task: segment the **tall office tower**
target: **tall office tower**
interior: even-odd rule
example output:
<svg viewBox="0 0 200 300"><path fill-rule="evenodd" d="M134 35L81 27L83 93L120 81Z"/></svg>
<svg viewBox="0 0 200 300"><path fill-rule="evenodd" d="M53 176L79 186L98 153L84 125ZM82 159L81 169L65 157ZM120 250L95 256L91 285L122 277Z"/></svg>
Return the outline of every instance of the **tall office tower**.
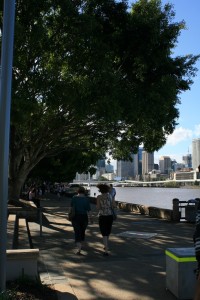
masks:
<svg viewBox="0 0 200 300"><path fill-rule="evenodd" d="M192 167L194 170L198 169L198 167L200 164L200 138L196 138L198 139L193 139L192 142Z"/></svg>
<svg viewBox="0 0 200 300"><path fill-rule="evenodd" d="M150 153L149 153L146 151L142 151L142 173L143 175L147 174L154 169L154 152Z"/></svg>
<svg viewBox="0 0 200 300"><path fill-rule="evenodd" d="M105 168L106 162L105 164L105 159L100 159L102 160L98 160L96 164L97 171L96 172L95 179L96 179L100 176L105 173Z"/></svg>
<svg viewBox="0 0 200 300"><path fill-rule="evenodd" d="M159 161L159 165L161 173L162 174L169 174L169 173L172 169L171 162L171 158L168 156L164 156L160 157Z"/></svg>
<svg viewBox="0 0 200 300"><path fill-rule="evenodd" d="M107 173L114 173L114 166L110 164L106 164L105 167L106 174Z"/></svg>
<svg viewBox="0 0 200 300"><path fill-rule="evenodd" d="M171 167L174 172L177 170L177 165L178 165L176 160L174 159L172 159L171 162Z"/></svg>
<svg viewBox="0 0 200 300"><path fill-rule="evenodd" d="M138 174L141 175L142 175L142 152L145 150L143 148L139 147L138 152Z"/></svg>
<svg viewBox="0 0 200 300"><path fill-rule="evenodd" d="M182 157L183 163L184 163L186 168L192 168L192 155L188 153L188 154Z"/></svg>
<svg viewBox="0 0 200 300"><path fill-rule="evenodd" d="M131 155L132 159L132 163L131 161L125 161L123 160L117 161L117 177L119 177L123 180L124 179L134 179L137 174L138 176L138 154L133 154Z"/></svg>

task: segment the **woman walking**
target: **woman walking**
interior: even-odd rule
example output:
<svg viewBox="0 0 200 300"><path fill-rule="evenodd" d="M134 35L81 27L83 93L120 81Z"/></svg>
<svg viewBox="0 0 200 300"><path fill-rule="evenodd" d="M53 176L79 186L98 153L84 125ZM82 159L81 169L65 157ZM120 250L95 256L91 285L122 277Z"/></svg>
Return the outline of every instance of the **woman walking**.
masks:
<svg viewBox="0 0 200 300"><path fill-rule="evenodd" d="M77 247L76 254L79 255L81 254L82 244L82 243L85 239L85 232L88 225L88 214L91 209L90 204L89 198L85 196L86 191L84 187L79 187L78 191L78 195L74 196L71 201L71 207L73 207L75 211L75 215L72 220L72 225L74 229L75 237L75 242Z"/></svg>
<svg viewBox="0 0 200 300"><path fill-rule="evenodd" d="M112 228L113 220L112 207L114 210L115 202L110 195L110 188L108 185L104 184L99 184L97 187L99 190L101 194L97 196L97 208L99 211L99 226L101 234L103 238L104 251L103 254L104 256L108 256L108 241Z"/></svg>

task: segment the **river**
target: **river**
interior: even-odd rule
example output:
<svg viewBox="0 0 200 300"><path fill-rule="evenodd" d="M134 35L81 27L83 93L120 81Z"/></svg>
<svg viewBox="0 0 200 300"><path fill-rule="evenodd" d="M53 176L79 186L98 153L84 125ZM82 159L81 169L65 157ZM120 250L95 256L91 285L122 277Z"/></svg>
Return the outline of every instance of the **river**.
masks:
<svg viewBox="0 0 200 300"><path fill-rule="evenodd" d="M122 202L140 204L148 206L152 206L161 208L172 209L172 199L177 198L181 201L186 201L191 199L200 198L200 189L182 188L174 188L142 187L116 187L116 200ZM100 194L97 188L91 185L91 191L90 196L96 196Z"/></svg>

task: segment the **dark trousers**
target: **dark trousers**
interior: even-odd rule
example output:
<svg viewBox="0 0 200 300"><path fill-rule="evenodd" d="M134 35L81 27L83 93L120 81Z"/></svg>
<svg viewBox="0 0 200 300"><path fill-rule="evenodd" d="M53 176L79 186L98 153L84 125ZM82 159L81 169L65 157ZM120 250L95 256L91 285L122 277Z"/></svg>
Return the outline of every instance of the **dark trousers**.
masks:
<svg viewBox="0 0 200 300"><path fill-rule="evenodd" d="M104 236L109 236L111 232L113 221L113 216L111 215L107 215L109 216L99 216L99 225L100 231L103 237Z"/></svg>
<svg viewBox="0 0 200 300"><path fill-rule="evenodd" d="M81 242L85 240L85 233L88 223L88 218L87 214L76 214L72 221L72 225L74 229L75 237L75 242Z"/></svg>

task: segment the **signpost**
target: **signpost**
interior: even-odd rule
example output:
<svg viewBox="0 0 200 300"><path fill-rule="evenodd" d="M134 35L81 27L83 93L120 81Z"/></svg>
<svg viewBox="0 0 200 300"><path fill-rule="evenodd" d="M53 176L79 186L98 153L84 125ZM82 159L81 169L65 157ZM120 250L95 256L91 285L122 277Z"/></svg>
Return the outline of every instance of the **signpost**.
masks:
<svg viewBox="0 0 200 300"><path fill-rule="evenodd" d="M4 291L6 286L6 251L7 229L7 213L8 191L8 172L9 150L10 117L11 97L12 68L13 52L14 30L15 8L15 0L4 0L3 21L2 45L1 50L1 67L0 90L0 292Z"/></svg>

